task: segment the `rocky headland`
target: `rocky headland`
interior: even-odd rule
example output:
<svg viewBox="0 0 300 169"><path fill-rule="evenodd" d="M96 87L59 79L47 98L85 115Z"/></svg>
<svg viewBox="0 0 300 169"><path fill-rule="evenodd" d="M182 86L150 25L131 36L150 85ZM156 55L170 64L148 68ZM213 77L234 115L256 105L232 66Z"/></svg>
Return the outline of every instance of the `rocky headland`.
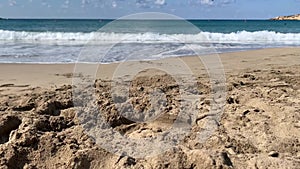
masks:
<svg viewBox="0 0 300 169"><path fill-rule="evenodd" d="M296 15L283 16L279 16L271 19L272 20L300 20L300 14L296 14Z"/></svg>

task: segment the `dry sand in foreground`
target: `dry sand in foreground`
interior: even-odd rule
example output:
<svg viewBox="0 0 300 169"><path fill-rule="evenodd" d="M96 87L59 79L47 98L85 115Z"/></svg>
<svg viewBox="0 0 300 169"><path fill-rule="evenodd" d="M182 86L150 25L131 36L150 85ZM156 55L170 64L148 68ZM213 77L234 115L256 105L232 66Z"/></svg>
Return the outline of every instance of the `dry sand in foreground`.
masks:
<svg viewBox="0 0 300 169"><path fill-rule="evenodd" d="M85 98L74 96L72 92L72 77L79 79L83 77L79 74L73 74L74 65L0 64L0 168L147 168L290 168L299 168L300 164L300 48L280 48L222 54L220 56L225 69L227 93L225 108L220 121L218 129L214 131L205 143L199 143L196 137L199 132L203 131L203 124L210 109L210 84L203 65L199 65L196 57L183 57L184 61L196 75L197 83L197 91L189 91L200 97L196 105L199 114L196 121L191 121L192 125L191 131L178 145L166 152L153 157L137 158L126 156L119 156L105 150L85 134L76 116L78 105L74 106L73 99L80 101ZM168 130L176 119L180 105L179 86L171 76L162 71L150 70L139 73L130 83L130 97L122 101L132 103L136 111L150 110L149 94L155 86L166 94L165 107L161 109L162 115L155 120L148 123L137 123L119 114L111 93L111 77L118 64L100 65L95 83L91 87L96 93L96 103L106 121L117 131L128 137L139 139L153 137ZM147 62L155 64L155 60ZM132 62L133 66L140 62Z"/></svg>

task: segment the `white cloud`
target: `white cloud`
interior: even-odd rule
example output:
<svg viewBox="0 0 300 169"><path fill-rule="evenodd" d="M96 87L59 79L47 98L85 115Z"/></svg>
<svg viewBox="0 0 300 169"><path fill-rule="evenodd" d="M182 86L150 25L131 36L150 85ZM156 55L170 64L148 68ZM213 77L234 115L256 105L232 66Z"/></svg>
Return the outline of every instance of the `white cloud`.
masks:
<svg viewBox="0 0 300 169"><path fill-rule="evenodd" d="M90 4L90 0L81 0L81 6L84 7L89 4Z"/></svg>
<svg viewBox="0 0 300 169"><path fill-rule="evenodd" d="M117 7L117 0L81 0L81 7L84 8L89 5L95 8L99 8L99 7L101 8L109 6L116 7Z"/></svg>
<svg viewBox="0 0 300 169"><path fill-rule="evenodd" d="M43 6L48 7L46 8L51 8L52 6L45 1L47 0L43 0L41 4Z"/></svg>
<svg viewBox="0 0 300 169"><path fill-rule="evenodd" d="M165 5L166 3L166 1L164 0L156 0L154 3L158 5Z"/></svg>
<svg viewBox="0 0 300 169"><path fill-rule="evenodd" d="M13 6L17 5L17 4L16 0L9 0L9 6Z"/></svg>
<svg viewBox="0 0 300 169"><path fill-rule="evenodd" d="M198 5L214 6L219 5L225 5L230 4L235 2L237 0L188 0L188 4L193 6Z"/></svg>
<svg viewBox="0 0 300 169"><path fill-rule="evenodd" d="M113 1L112 3L112 7L115 8L117 7L117 5L116 1Z"/></svg>
<svg viewBox="0 0 300 169"><path fill-rule="evenodd" d="M214 1L215 0L200 0L200 3L204 5L213 5Z"/></svg>
<svg viewBox="0 0 300 169"><path fill-rule="evenodd" d="M223 4L227 4L234 3L237 1L235 0L223 0Z"/></svg>
<svg viewBox="0 0 300 169"><path fill-rule="evenodd" d="M61 7L66 9L69 8L70 2L69 0L65 0Z"/></svg>
<svg viewBox="0 0 300 169"><path fill-rule="evenodd" d="M136 0L136 4L138 7L147 8L160 7L164 5L166 5L166 0Z"/></svg>
<svg viewBox="0 0 300 169"><path fill-rule="evenodd" d="M109 5L114 8L121 7L119 4L122 3L126 3L126 1L127 0L81 0L81 7L85 8L87 5L91 5L95 7L100 7L102 8L108 5ZM166 1L168 0L132 0L135 1L135 5L138 7L145 8L150 8L159 7L163 6L167 4ZM128 4L132 5L133 4L129 1L127 1Z"/></svg>
<svg viewBox="0 0 300 169"><path fill-rule="evenodd" d="M136 0L136 4L138 7L149 8L150 7L149 3L150 5L151 0Z"/></svg>

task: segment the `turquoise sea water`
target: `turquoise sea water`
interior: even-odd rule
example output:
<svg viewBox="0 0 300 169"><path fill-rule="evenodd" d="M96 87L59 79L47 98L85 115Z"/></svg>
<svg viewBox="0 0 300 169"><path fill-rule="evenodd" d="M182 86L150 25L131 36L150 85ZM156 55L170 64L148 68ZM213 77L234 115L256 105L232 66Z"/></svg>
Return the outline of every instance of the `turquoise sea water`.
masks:
<svg viewBox="0 0 300 169"><path fill-rule="evenodd" d="M300 46L300 21L282 21L260 20L191 20L187 21L171 20L124 20L120 21L106 20L75 20L35 19L19 20L0 20L0 62L5 63L55 63L76 62L82 50L91 50L95 52L100 56L106 56L99 58L91 58L80 61L95 62L116 62L129 59L140 60L157 59L167 57L182 56L207 53L216 53L274 47L295 46ZM113 45L108 52L104 50ZM131 54L130 58L126 57ZM108 53L100 53L104 51Z"/></svg>

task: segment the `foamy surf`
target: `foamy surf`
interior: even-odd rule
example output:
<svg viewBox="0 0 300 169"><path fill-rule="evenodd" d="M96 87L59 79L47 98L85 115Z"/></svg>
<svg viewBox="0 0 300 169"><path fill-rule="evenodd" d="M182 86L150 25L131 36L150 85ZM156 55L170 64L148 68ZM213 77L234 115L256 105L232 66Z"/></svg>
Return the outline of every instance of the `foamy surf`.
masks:
<svg viewBox="0 0 300 169"><path fill-rule="evenodd" d="M220 53L263 48L269 48L291 46L300 46L300 24L297 22L255 21L233 21L229 20L219 21L208 21L202 20L184 21L176 20L164 21L154 20L144 21L124 20L111 23L111 19L103 22L96 20L7 20L0 22L0 63L72 63L78 61L78 57L83 50L89 50L105 57L85 58L88 60L81 60L81 62L100 62L105 63L118 62L130 59L135 60L146 60L159 59L169 57L186 56L200 54ZM113 45L109 51L105 51L109 45ZM186 26L186 22L190 22L189 27Z"/></svg>
<svg viewBox="0 0 300 169"><path fill-rule="evenodd" d="M275 44L273 43L285 45L287 44L292 45L300 45L300 33L282 33L271 31L259 31L253 32L243 31L228 33L202 32L195 34L163 34L147 32L148 33L119 33L95 32L85 33L79 32L75 33L69 32L37 32L15 31L0 30L0 41L4 42L7 41L20 41L38 43L47 43L60 42L66 44L84 44L89 42L94 43L98 42L101 43L114 43L118 42L127 43L169 43L174 42L197 43L201 43L238 44Z"/></svg>

